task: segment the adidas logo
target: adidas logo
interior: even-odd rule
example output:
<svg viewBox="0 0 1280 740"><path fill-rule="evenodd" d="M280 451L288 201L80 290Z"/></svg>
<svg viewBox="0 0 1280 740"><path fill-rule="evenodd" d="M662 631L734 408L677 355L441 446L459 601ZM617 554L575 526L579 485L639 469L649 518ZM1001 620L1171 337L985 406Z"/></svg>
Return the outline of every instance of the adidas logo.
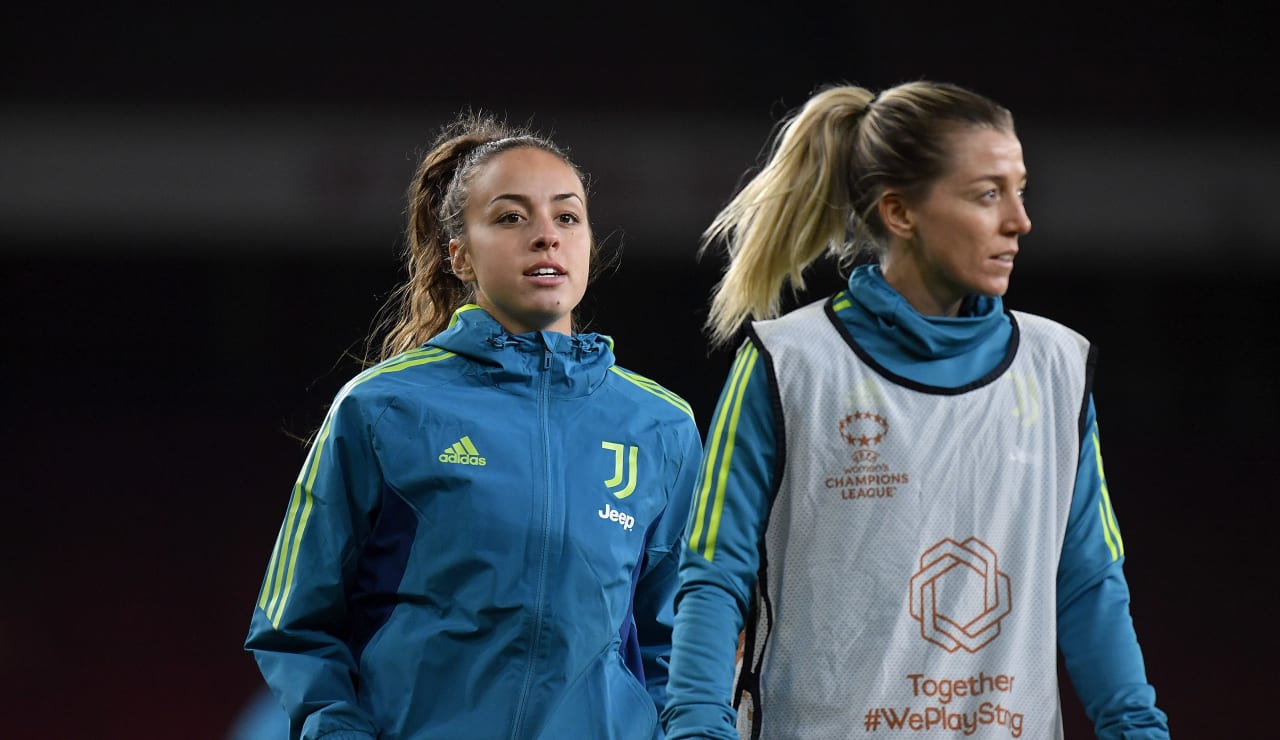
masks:
<svg viewBox="0 0 1280 740"><path fill-rule="evenodd" d="M439 462L467 465L486 466L486 458L482 457L468 436L463 436L460 440L444 450L438 457Z"/></svg>

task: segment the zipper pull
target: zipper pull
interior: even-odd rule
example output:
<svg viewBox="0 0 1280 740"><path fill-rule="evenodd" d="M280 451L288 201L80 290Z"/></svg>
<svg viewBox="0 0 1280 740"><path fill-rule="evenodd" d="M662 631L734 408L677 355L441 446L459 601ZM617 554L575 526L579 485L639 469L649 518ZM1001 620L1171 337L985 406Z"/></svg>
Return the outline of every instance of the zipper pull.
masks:
<svg viewBox="0 0 1280 740"><path fill-rule="evenodd" d="M544 349L544 358L543 369L548 371L551 367L552 359L552 352L548 349Z"/></svg>

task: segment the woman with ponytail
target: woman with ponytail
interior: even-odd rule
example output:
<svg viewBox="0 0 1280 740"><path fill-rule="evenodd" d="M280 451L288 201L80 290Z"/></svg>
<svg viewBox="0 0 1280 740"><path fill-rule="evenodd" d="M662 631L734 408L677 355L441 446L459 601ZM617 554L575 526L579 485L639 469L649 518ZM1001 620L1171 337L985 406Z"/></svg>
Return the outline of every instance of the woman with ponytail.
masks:
<svg viewBox="0 0 1280 740"><path fill-rule="evenodd" d="M1103 472L1091 386L1095 354L1090 342L1064 325L1002 306L1021 238L1032 228L1023 200L1027 173L1010 112L982 96L953 85L920 80L881 91L843 85L822 90L783 122L765 165L706 229L704 245L726 244L729 264L712 298L707 332L722 347L745 333L708 433L681 561L669 695L663 719L668 738L847 738L876 732L915 738L997 737L1062 738L1056 650L1100 738L1168 738L1167 718L1156 706L1131 618L1124 569L1125 548ZM825 253L848 266L863 247L879 258L851 270L845 290L779 317L781 292L804 288L804 270Z"/></svg>
<svg viewBox="0 0 1280 740"><path fill-rule="evenodd" d="M378 361L340 390L297 478L254 611L246 645L289 718L292 738L653 738L662 735L656 718L663 707L679 546L702 449L688 403L655 382L615 365L611 338L577 330L573 317L595 262L584 175L552 141L470 114L447 126L421 163L409 192L406 282L394 295L383 328L370 340Z"/></svg>

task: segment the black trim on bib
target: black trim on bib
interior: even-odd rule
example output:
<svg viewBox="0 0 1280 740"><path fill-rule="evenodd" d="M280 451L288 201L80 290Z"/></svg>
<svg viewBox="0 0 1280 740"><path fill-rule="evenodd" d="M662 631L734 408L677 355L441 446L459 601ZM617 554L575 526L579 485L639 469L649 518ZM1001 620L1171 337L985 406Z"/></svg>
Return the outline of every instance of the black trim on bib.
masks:
<svg viewBox="0 0 1280 740"><path fill-rule="evenodd" d="M760 683L763 661L773 624L773 610L768 595L768 571L766 547L763 534L758 545L761 564L757 574L757 583L753 590L750 610L745 624L742 651L742 662L732 700L732 706L736 713L740 711L743 694L750 696L752 715L748 720L751 731L750 740L761 740L763 714ZM756 659L756 642L761 641L760 658Z"/></svg>
<svg viewBox="0 0 1280 740"><path fill-rule="evenodd" d="M894 373L874 359L852 336L833 308L835 295L824 301L823 309L833 326L857 356L861 360L879 375L898 385L918 392L935 395L960 395L988 385L1000 378L1011 365L1016 356L1020 341L1020 330L1014 314L1006 308L1005 313L1011 323L1011 334L1007 351L1001 362L990 372L974 381L958 387L933 386L915 381Z"/></svg>
<svg viewBox="0 0 1280 740"><path fill-rule="evenodd" d="M1087 423L1089 400L1092 391L1098 355L1098 348L1090 342L1087 355L1085 373L1084 391L1082 397L1078 423L1080 443L1083 447L1088 432Z"/></svg>
<svg viewBox="0 0 1280 740"><path fill-rule="evenodd" d="M773 611L768 589L768 558L766 539L770 517L766 516L757 547L759 562L756 584L744 632L742 665L734 692L732 704L735 711L739 709L743 693L750 695L753 714L750 720L751 740L760 740L762 729L763 710L761 701L760 678L763 658L773 626ZM774 427L775 461L772 479L770 501L776 501L786 467L786 427L779 385L773 359L752 324L746 326L748 339L757 350L764 362ZM757 641L761 642L759 663L755 658Z"/></svg>

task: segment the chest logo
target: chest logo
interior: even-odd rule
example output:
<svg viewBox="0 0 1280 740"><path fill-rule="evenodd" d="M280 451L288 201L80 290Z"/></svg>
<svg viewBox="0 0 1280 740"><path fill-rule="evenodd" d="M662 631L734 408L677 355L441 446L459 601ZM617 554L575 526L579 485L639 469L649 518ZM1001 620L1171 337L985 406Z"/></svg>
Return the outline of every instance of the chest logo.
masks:
<svg viewBox="0 0 1280 740"><path fill-rule="evenodd" d="M487 462L485 457L481 456L469 436L463 436L460 440L452 444L439 454L438 458L439 462L464 465L486 466Z"/></svg>
<svg viewBox="0 0 1280 740"><path fill-rule="evenodd" d="M610 521L617 522L624 530L628 531L632 530L635 524L635 520L634 516L613 508L607 503L603 509L598 510L598 516L603 519Z"/></svg>
<svg viewBox="0 0 1280 740"><path fill-rule="evenodd" d="M838 428L841 435L848 443L856 448L868 448L881 442L888 433L888 420L879 414L868 411L855 411L841 419L838 424Z"/></svg>
<svg viewBox="0 0 1280 740"><path fill-rule="evenodd" d="M1013 384L1016 398L1016 404L1012 410L1012 415L1020 420L1024 429L1033 426L1039 421L1041 414L1041 408L1040 393L1034 375L1023 373L1009 372L1008 375Z"/></svg>
<svg viewBox="0 0 1280 740"><path fill-rule="evenodd" d="M962 648L969 653L975 653L1000 635L1002 619L1011 612L1010 576L999 570L996 551L972 536L960 543L950 538L943 539L921 555L918 570L910 579L910 616L920 624L921 634L924 639L952 653Z"/></svg>
<svg viewBox="0 0 1280 740"><path fill-rule="evenodd" d="M604 481L605 485L616 498L621 499L628 497L635 491L637 480L638 446L606 441L601 441L601 449L610 450L614 455L614 474L612 478ZM626 482L623 487L624 478Z"/></svg>

